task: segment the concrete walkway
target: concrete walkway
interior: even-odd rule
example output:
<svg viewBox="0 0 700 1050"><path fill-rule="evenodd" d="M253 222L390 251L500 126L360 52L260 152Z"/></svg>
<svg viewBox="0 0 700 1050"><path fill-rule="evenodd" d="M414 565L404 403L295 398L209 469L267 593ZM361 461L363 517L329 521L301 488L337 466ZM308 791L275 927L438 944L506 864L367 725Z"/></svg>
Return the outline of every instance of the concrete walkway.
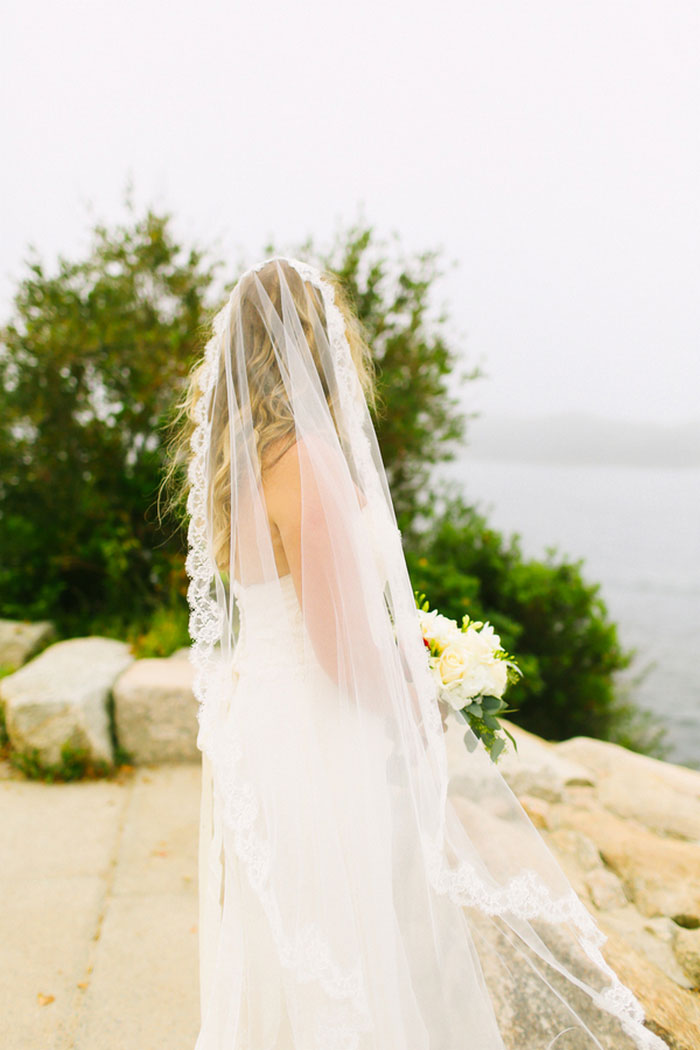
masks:
<svg viewBox="0 0 700 1050"><path fill-rule="evenodd" d="M197 859L200 783L200 764L142 767L117 779L49 785L27 781L0 761L0 1050L193 1050L199 1023L197 916Z"/></svg>

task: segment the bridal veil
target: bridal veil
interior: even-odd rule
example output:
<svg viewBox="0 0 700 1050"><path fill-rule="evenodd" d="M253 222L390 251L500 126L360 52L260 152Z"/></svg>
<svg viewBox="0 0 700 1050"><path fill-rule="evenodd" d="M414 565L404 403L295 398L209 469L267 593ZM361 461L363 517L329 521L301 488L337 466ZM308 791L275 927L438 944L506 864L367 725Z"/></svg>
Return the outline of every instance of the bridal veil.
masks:
<svg viewBox="0 0 700 1050"><path fill-rule="evenodd" d="M667 1047L644 1023L642 1006L602 957L603 934L483 747L475 738L457 770L448 771L443 730L387 481L368 408L352 321L332 276L297 260L276 255L244 272L221 311L194 378L197 392L188 476L190 634L204 780L200 856L202 1027L196 1050L618 1050ZM279 546L266 510L263 468L285 458L301 519L290 573L279 573L275 554ZM254 1001L261 1014L258 1029L250 1026Z"/></svg>

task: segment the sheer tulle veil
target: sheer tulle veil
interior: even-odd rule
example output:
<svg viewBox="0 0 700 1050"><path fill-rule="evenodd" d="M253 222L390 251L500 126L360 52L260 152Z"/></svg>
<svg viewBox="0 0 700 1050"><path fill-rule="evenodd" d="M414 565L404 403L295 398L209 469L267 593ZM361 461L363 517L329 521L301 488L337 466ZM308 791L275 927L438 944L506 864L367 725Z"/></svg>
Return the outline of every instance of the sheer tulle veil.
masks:
<svg viewBox="0 0 700 1050"><path fill-rule="evenodd" d="M198 731L217 818L202 822L205 892L215 915L202 925L202 952L210 959L202 992L203 1027L197 1049L245 1047L234 989L246 965L224 920L235 921L233 890L223 891L225 872L234 866L261 916L282 971L295 1045L300 1050L530 1050L578 1050L667 1047L644 1024L642 1006L602 957L603 934L493 762L476 738L457 769L448 770L444 733L387 480L347 327L330 275L295 259L276 255L245 271L216 319L199 371L189 469L188 592ZM280 574L265 499L263 468L272 452L290 462L301 523L293 572ZM255 608L264 640L255 633Z"/></svg>

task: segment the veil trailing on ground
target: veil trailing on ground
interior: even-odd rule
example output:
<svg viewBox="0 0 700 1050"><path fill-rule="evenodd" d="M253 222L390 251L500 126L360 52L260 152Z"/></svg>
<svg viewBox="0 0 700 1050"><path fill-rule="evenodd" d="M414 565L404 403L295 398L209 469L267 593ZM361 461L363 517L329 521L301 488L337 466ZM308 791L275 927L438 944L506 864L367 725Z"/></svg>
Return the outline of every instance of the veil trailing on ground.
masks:
<svg viewBox="0 0 700 1050"><path fill-rule="evenodd" d="M474 738L456 775L448 771L444 733L387 482L363 387L362 361L334 280L308 264L277 255L244 272L218 316L198 372L189 478L189 586L191 650L202 749L220 821L202 825L216 863L216 892L208 894L218 920L209 930L212 964L202 996L203 1030L197 1048L249 1046L240 1032L245 1022L232 983L245 964L222 932L222 916L236 905L228 877L234 860L251 907L256 908L280 967L293 1042L250 1041L259 1050L293 1046L305 1050L578 1050L667 1047L646 1027L640 1004L602 956L603 934L481 744ZM284 477L282 527L267 500L269 477Z"/></svg>

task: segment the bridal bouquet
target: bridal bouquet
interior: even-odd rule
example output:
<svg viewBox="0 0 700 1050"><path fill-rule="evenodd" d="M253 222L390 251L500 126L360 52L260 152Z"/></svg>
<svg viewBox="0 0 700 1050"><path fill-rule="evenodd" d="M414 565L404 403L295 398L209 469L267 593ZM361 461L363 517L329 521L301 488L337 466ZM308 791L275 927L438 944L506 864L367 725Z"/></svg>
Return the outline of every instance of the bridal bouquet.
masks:
<svg viewBox="0 0 700 1050"><path fill-rule="evenodd" d="M498 716L511 711L502 698L508 683L516 681L522 674L516 662L501 646L499 637L488 622L471 621L468 615L463 616L462 625L430 608L424 594L415 595L424 642L429 654L429 666L438 683L440 699L461 716L477 738L481 739L492 760L496 761L506 742L504 737L495 735L501 730L509 737L517 752L517 743L505 727L500 725ZM470 750L475 746L472 735L465 733L465 742Z"/></svg>

